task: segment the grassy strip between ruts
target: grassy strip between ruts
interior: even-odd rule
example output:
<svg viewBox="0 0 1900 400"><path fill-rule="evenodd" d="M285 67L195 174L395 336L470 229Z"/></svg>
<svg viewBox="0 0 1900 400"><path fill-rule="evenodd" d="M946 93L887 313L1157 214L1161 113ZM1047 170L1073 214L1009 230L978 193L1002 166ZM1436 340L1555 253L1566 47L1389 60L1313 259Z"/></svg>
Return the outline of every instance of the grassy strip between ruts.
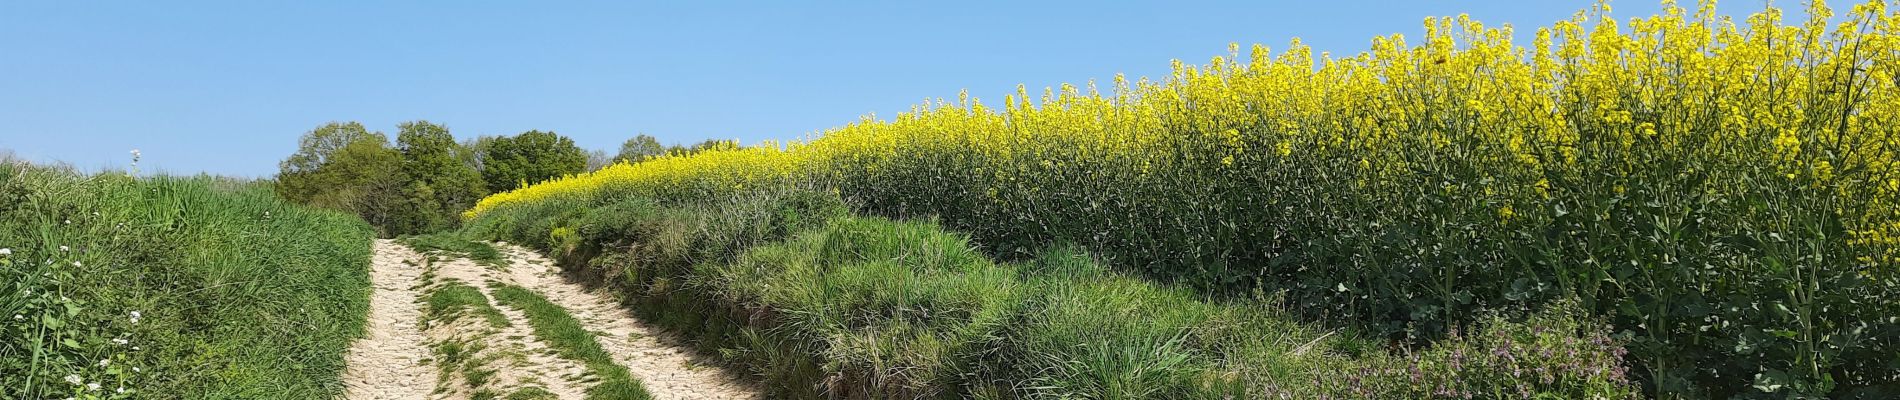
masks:
<svg viewBox="0 0 1900 400"><path fill-rule="evenodd" d="M651 399L650 395L625 367L614 362L611 356L599 345L594 334L588 330L562 307L551 302L541 295L520 286L495 283L492 288L497 301L522 310L526 315L535 334L564 357L582 362L602 381L586 391L588 399Z"/></svg>
<svg viewBox="0 0 1900 400"><path fill-rule="evenodd" d="M439 321L454 318L466 312L474 312L483 318L492 326L498 328L510 326L507 317L503 315L489 303L487 297L476 288L460 282L448 282L430 292L426 298L427 308L426 321Z"/></svg>
<svg viewBox="0 0 1900 400"><path fill-rule="evenodd" d="M432 234L407 236L397 239L402 243L423 252L439 251L450 253L470 259L480 265L491 267L499 267L505 265L505 260L502 254L492 246L484 242L463 239L451 232L441 232Z"/></svg>

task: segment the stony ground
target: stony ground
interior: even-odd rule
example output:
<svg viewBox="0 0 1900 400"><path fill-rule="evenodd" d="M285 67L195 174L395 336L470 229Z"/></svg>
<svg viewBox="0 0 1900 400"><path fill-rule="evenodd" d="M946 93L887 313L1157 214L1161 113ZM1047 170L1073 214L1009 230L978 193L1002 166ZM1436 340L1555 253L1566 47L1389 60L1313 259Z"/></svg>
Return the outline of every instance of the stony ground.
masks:
<svg viewBox="0 0 1900 400"><path fill-rule="evenodd" d="M491 285L512 284L534 291L565 309L596 335L595 340L658 399L760 399L757 389L701 359L615 304L610 297L565 280L551 261L529 250L504 244L496 245L507 257L507 265L485 266L451 254L418 252L391 240L377 240L372 268L373 289L368 334L352 345L345 375L346 399L466 399L483 397L579 399L596 379L577 361L560 358L533 334L524 312L494 300ZM478 289L492 308L507 319L505 326L497 326L475 309L431 318L424 299L442 288L459 284Z"/></svg>

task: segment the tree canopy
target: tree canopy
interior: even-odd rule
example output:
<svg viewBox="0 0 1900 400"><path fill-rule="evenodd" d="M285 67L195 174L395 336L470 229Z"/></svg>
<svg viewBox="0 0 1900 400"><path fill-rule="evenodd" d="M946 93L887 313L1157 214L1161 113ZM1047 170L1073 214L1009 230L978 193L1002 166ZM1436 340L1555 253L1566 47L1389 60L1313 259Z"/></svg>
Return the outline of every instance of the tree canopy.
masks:
<svg viewBox="0 0 1900 400"><path fill-rule="evenodd" d="M304 134L300 139L299 150L281 163L275 186L279 195L293 202L354 213L377 228L380 234L387 236L428 232L454 226L459 220L458 214L486 194L480 175L471 161L471 150L457 143L445 127L424 120L400 124L396 147L391 147L386 134L368 130L357 122L331 122Z"/></svg>
<svg viewBox="0 0 1900 400"><path fill-rule="evenodd" d="M635 163L665 154L668 149L654 137L646 134L640 134L623 142L615 159L631 163Z"/></svg>
<svg viewBox="0 0 1900 400"><path fill-rule="evenodd" d="M388 139L383 133L369 131L356 122L331 122L306 133L300 138L299 150L281 163L275 187L280 196L295 202L356 213L374 225L382 226L388 219L389 211L387 198L392 198L397 187L389 178L400 170L401 156L388 146Z"/></svg>
<svg viewBox="0 0 1900 400"><path fill-rule="evenodd" d="M415 121L401 124L398 139L398 148L402 155L402 199L397 208L397 215L392 222L394 230L401 233L422 233L454 226L459 212L471 206L485 194L479 172L472 166L464 162L462 154L471 152L460 146L445 127L425 121Z"/></svg>
<svg viewBox="0 0 1900 400"><path fill-rule="evenodd" d="M512 190L524 184L532 184L569 174L584 172L588 162L588 154L570 139L552 132L545 132L536 130L509 137L499 137L485 143L483 147L476 149L480 154L476 158L481 165L481 174L489 192L493 193Z"/></svg>

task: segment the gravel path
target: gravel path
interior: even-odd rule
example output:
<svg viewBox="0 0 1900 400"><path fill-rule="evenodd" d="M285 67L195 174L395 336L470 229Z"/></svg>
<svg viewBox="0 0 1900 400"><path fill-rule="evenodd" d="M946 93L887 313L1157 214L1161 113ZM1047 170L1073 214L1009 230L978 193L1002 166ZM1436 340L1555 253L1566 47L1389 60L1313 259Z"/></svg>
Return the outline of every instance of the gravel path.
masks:
<svg viewBox="0 0 1900 400"><path fill-rule="evenodd" d="M421 271L419 256L408 248L384 239L374 241L371 277L373 291L370 304L367 335L353 343L346 357L347 366L343 375L346 388L346 398L360 400L385 399L424 399L434 387L435 374L433 369L420 363L429 356L425 340L417 325L421 317L420 307L416 302L418 295L416 288Z"/></svg>
<svg viewBox="0 0 1900 400"><path fill-rule="evenodd" d="M557 356L543 340L533 334L526 315L520 310L497 303L490 283L511 283L504 274L462 258L439 254L442 259L428 263L433 274L425 277L430 288L456 283L472 286L490 300L491 306L511 322L507 327L495 328L478 315L468 313L448 323L429 327L425 332L433 344L454 341L481 342L480 350L473 350L466 358L478 364L474 368L450 366L451 378L437 383L438 389L432 399L450 400L480 398L476 393L483 389L496 394L514 393L528 387L540 388L560 399L579 399L584 397L588 384L579 380L588 376L589 370L581 363ZM488 373L480 385L472 387L467 378L473 370L478 375Z"/></svg>
<svg viewBox="0 0 1900 400"><path fill-rule="evenodd" d="M609 297L565 280L551 261L527 249L505 244L495 244L509 259L506 268L489 268L449 254L422 255L392 240L376 240L371 275L373 289L367 335L351 345L345 372L346 399L468 399L479 393L506 394L531 386L563 399L580 398L591 380L582 365L557 357L527 329L527 318L519 311L493 301L490 283L513 284L535 291L565 309L597 335L595 339L657 399L761 399L758 389L663 338L663 333L639 321ZM511 324L498 329L471 315L424 326L423 296L451 281L476 287ZM442 357L430 348L449 342L480 344L468 358L487 361L473 368L431 364L431 357ZM469 371L478 371L479 384L468 379Z"/></svg>

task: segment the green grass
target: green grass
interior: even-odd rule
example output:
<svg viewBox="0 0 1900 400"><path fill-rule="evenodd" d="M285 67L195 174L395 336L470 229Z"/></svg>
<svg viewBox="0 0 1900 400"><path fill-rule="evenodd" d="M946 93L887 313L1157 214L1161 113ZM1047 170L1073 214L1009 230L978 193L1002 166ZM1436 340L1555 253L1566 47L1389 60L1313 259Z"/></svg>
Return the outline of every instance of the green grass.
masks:
<svg viewBox="0 0 1900 400"><path fill-rule="evenodd" d="M0 398L63 398L80 394L85 383L99 383L102 394L123 387L139 398L334 398L343 390L339 377L348 344L363 332L369 292L370 227L352 216L291 205L276 198L268 183L203 176L132 178L114 171L89 176L68 170L0 161L0 246L12 254L0 257L0 388ZM68 375L82 384L67 383Z"/></svg>
<svg viewBox="0 0 1900 400"><path fill-rule="evenodd" d="M1214 299L1184 288L1117 273L1077 246L1049 246L1013 262L999 262L984 254L965 236L928 221L903 221L847 215L841 199L821 192L762 192L704 203L633 197L567 198L495 209L466 224L467 235L509 240L540 248L580 275L619 287L644 318L684 334L705 350L717 352L748 375L763 377L772 398L1186 398L1436 398L1541 396L1559 398L1627 398L1634 395L1616 341L1609 339L1598 321L1577 314L1571 305L1529 314L1526 322L1503 315L1473 317L1469 335L1445 339L1427 347L1389 347L1384 340L1302 324L1272 293ZM575 236L557 241L547 233L559 230Z"/></svg>
<svg viewBox="0 0 1900 400"><path fill-rule="evenodd" d="M420 251L438 251L450 253L472 260L481 265L493 267L498 267L506 265L505 257L491 245L484 242L466 239L453 232L439 232L430 234L408 236L400 237L398 241Z"/></svg>
<svg viewBox="0 0 1900 400"><path fill-rule="evenodd" d="M601 348L594 335L563 308L549 301L544 297L520 286L497 284L493 289L498 301L521 310L527 317L535 335L565 358L582 362L601 380L587 391L587 399L649 399L652 397L639 382L631 376L628 370L613 361L611 355Z"/></svg>
<svg viewBox="0 0 1900 400"><path fill-rule="evenodd" d="M559 398L556 395L540 387L530 386L519 388L502 398L505 400L555 400Z"/></svg>
<svg viewBox="0 0 1900 400"><path fill-rule="evenodd" d="M487 297L476 288L460 282L448 282L430 291L426 296L425 301L427 307L425 321L442 321L454 318L466 312L472 312L484 318L491 326L499 328L510 326L507 318L491 305Z"/></svg>

